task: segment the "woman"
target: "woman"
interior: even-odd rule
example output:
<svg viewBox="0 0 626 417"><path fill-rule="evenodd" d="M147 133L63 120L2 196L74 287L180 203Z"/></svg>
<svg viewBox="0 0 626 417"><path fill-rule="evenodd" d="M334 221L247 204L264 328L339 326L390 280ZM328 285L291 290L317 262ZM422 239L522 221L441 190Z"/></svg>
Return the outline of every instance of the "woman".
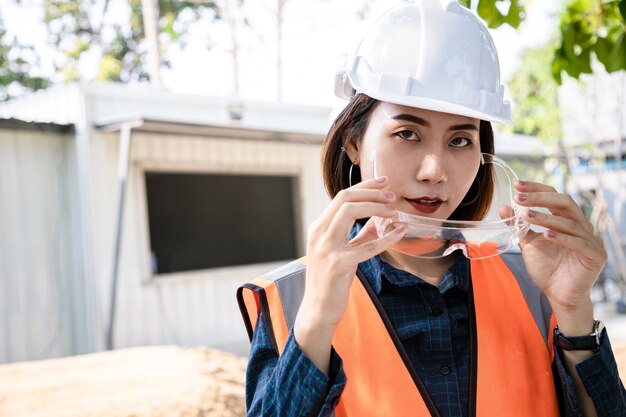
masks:
<svg viewBox="0 0 626 417"><path fill-rule="evenodd" d="M543 233L529 231L519 244L521 252L501 253L483 260L458 251L433 259L411 256L396 248L408 230L401 225L381 236L374 220L394 218L400 212L437 219L481 220L491 202L494 187L489 164L481 164L481 153L494 154L492 122L510 122L510 106L502 97L496 50L486 28L468 11L452 1L403 2L379 19L362 41L355 56L337 77L336 92L351 99L334 123L326 139L322 158L326 188L334 200L309 230L306 260L292 263L240 288L239 301L253 343L247 375L247 405L249 415L512 416L626 416L626 399L605 329L594 319L590 291L607 258L603 245L572 199L545 185L526 181L516 182L516 203L523 207L543 207L549 214L528 209L521 215L524 221L548 229Z"/></svg>

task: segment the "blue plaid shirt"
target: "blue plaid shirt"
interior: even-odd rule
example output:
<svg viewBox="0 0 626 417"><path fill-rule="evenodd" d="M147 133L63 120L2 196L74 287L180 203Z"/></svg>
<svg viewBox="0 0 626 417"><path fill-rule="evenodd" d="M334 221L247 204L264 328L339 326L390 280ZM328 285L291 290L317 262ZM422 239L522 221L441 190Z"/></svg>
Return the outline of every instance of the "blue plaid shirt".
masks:
<svg viewBox="0 0 626 417"><path fill-rule="evenodd" d="M358 265L378 296L410 358L442 416L468 416L469 362L470 352L467 292L468 288L469 262L461 256L445 274L438 288L407 272L397 269L375 257ZM279 358L262 319L258 319L253 337L246 379L246 403L249 416L309 416L312 410L322 406L319 416L329 416L345 385L346 379L341 359L335 351L331 352L330 372L328 377L318 369L299 348L291 330L283 355ZM606 331L602 337L602 346L599 352L576 367L579 374L601 417L626 417L626 393L620 379ZM558 348L554 365L555 383L560 396L560 405L564 416L583 416L578 403L572 379L567 372Z"/></svg>

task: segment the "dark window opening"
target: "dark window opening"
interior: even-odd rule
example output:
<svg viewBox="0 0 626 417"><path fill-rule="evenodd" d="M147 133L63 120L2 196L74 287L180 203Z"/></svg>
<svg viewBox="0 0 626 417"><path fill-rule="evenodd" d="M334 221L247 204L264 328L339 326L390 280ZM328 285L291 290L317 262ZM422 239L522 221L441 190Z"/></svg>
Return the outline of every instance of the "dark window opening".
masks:
<svg viewBox="0 0 626 417"><path fill-rule="evenodd" d="M160 274L292 259L297 258L295 192L295 178L287 176L233 175L145 172L153 273Z"/></svg>

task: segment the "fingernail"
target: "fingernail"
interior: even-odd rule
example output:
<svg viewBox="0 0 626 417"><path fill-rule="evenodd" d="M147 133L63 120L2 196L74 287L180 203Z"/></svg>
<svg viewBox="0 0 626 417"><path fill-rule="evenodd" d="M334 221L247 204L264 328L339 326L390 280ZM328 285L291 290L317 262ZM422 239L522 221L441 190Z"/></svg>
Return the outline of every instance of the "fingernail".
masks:
<svg viewBox="0 0 626 417"><path fill-rule="evenodd" d="M557 236L557 235L554 231L550 230L547 232L547 236L550 238L556 238Z"/></svg>
<svg viewBox="0 0 626 417"><path fill-rule="evenodd" d="M387 181L387 177L385 176L381 176L383 177L378 177L376 178L376 182L381 183L383 183Z"/></svg>
<svg viewBox="0 0 626 417"><path fill-rule="evenodd" d="M521 201L526 201L527 199L527 194L523 193L518 193L517 196L518 196L518 200Z"/></svg>
<svg viewBox="0 0 626 417"><path fill-rule="evenodd" d="M517 180L517 184L521 186L523 186L527 185L527 181L519 180Z"/></svg>
<svg viewBox="0 0 626 417"><path fill-rule="evenodd" d="M393 200L395 198L395 194L392 192L386 192L385 195L389 200Z"/></svg>
<svg viewBox="0 0 626 417"><path fill-rule="evenodd" d="M531 209L530 209L526 212L528 213L528 217L535 217L537 213L537 212Z"/></svg>

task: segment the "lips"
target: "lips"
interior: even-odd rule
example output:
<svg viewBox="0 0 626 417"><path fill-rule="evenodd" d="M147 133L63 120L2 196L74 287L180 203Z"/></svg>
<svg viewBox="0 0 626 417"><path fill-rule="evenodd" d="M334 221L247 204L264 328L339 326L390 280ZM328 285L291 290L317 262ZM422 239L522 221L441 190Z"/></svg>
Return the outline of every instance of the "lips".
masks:
<svg viewBox="0 0 626 417"><path fill-rule="evenodd" d="M441 206L444 201L437 197L420 197L415 199L406 199L411 205L415 209L422 213L433 213L437 211Z"/></svg>

